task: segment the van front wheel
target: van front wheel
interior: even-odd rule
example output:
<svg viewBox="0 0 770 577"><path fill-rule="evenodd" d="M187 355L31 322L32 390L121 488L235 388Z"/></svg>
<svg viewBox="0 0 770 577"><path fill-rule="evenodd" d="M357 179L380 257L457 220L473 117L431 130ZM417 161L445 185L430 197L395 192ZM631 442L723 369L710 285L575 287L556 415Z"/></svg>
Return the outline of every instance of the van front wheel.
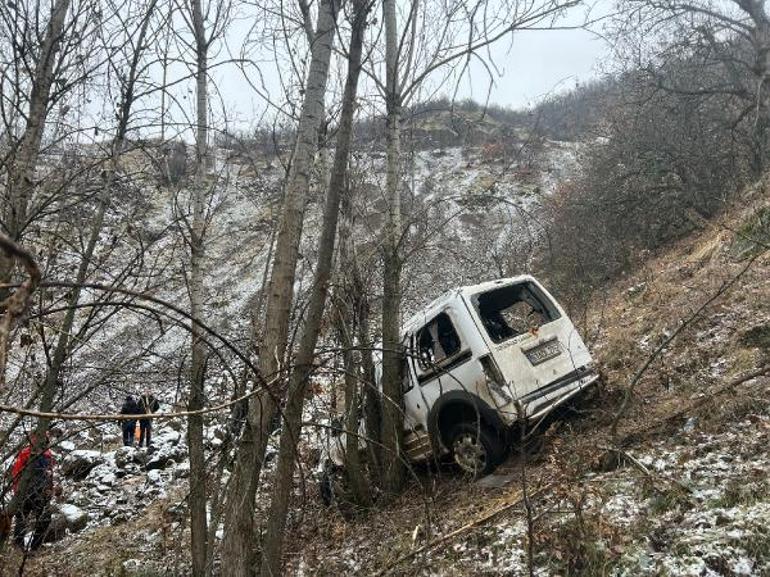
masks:
<svg viewBox="0 0 770 577"><path fill-rule="evenodd" d="M450 446L455 463L466 473L476 477L480 477L489 473L501 462L504 454L504 446L496 432L488 427L469 422L457 424L452 430Z"/></svg>

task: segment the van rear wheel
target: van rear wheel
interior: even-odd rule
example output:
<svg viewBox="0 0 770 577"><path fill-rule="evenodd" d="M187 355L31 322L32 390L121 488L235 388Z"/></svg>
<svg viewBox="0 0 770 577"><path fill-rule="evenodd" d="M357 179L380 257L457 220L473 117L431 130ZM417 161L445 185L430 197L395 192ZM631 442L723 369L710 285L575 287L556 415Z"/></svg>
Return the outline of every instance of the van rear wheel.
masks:
<svg viewBox="0 0 770 577"><path fill-rule="evenodd" d="M469 422L457 424L453 429L450 438L450 447L454 461L464 472L475 477L480 477L492 472L502 460L505 448L498 434L486 425Z"/></svg>

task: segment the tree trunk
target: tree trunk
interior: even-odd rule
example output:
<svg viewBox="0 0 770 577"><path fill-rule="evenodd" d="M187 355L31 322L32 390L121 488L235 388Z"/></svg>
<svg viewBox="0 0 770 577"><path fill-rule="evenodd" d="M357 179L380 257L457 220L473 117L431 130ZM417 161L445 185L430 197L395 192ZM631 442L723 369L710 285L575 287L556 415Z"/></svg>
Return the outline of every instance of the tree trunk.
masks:
<svg viewBox="0 0 770 577"><path fill-rule="evenodd" d="M753 134L754 148L753 170L755 178L760 178L764 172L767 160L768 142L768 133L770 127L770 22L764 10L764 2L757 2L751 13L756 28L755 37L757 56L755 69L759 86L759 91L757 95L755 129Z"/></svg>
<svg viewBox="0 0 770 577"><path fill-rule="evenodd" d="M7 184L8 190L7 203L3 210L3 218L9 237L15 242L20 242L27 223L29 203L34 189L35 172L44 130L51 89L55 74L56 53L60 45L67 13L70 4L70 0L57 0L53 7L40 50L40 55L36 65L29 99L30 103L25 130L16 153L11 161ZM0 257L0 283L5 283L9 281L14 261L2 253ZM0 298L5 293L0 289Z"/></svg>
<svg viewBox="0 0 770 577"><path fill-rule="evenodd" d="M206 177L209 160L208 139L207 43L201 0L194 0L191 4L193 29L196 49L196 157L195 178L193 186L193 215L190 244L191 250L191 271L189 281L191 316L199 321L203 315L204 251ZM206 478L205 455L203 444L203 415L191 415L188 419L188 440L190 455L190 489L189 500L190 512L192 577L203 577L207 574L208 539L206 512ZM203 408L205 400L204 382L205 378L206 351L200 327L192 322L192 329L189 410L196 411Z"/></svg>
<svg viewBox="0 0 770 577"><path fill-rule="evenodd" d="M359 378L360 372L355 362L352 334L352 325L346 303L340 303L339 311L338 329L343 350L344 369L345 419L345 430L354 434L348 434L345 453L344 469L351 502L360 507L367 507L371 505L371 497L369 487L364 473L359 446L360 439L357 435L361 418L359 388Z"/></svg>
<svg viewBox="0 0 770 577"><path fill-rule="evenodd" d="M384 249L382 323L382 339L383 343L381 431L383 446L382 457L382 488L386 494L394 494L399 491L404 479L404 468L399 454L403 432L403 422L401 372L402 355L400 336L400 277L401 267L399 249L401 231L399 163L400 159L400 94L397 65L398 56L396 12L396 0L384 0L383 5L386 45L386 140L387 151L386 194L389 205L389 215L384 241Z"/></svg>
<svg viewBox="0 0 770 577"><path fill-rule="evenodd" d="M342 278L338 285L344 287L337 300L337 329L343 352L343 360L345 407L345 429L353 433L358 433L361 420L361 396L359 392L368 382L369 376L363 368L371 358L371 351L362 349L368 345L368 335L359 340L361 361L360 366L356 366L354 350L356 316L360 322L362 316L358 314L365 300L364 290L355 257L355 247L353 241L353 210L350 186L347 187L341 202L341 221L339 229L340 244L338 269ZM360 438L348 434L344 468L351 501L358 506L367 507L371 504L371 495L358 448ZM380 440L372 438L367 444L368 450Z"/></svg>
<svg viewBox="0 0 770 577"><path fill-rule="evenodd" d="M296 450L301 430L302 413L305 396L313 367L313 360L327 297L329 279L331 274L341 194L345 184L362 50L363 36L367 12L367 0L356 0L348 60L348 74L344 92L332 171L325 204L318 260L309 308L296 359L296 365L291 375L281 437L275 483L263 546L262 576L281 575L281 559L288 506L293 492L293 475L297 457Z"/></svg>
<svg viewBox="0 0 770 577"><path fill-rule="evenodd" d="M382 446L381 409L380 396L376 383L373 356L371 345L369 317L369 304L366 296L363 292L363 284L358 282L359 291L356 312L358 319L358 340L361 347L362 380L364 388L364 419L366 432L369 442L367 443L371 478L381 478L382 462Z"/></svg>
<svg viewBox="0 0 770 577"><path fill-rule="evenodd" d="M323 119L325 93L339 7L339 0L321 0L315 39L311 46L311 59L295 148L285 190L266 302L264 338L260 349L259 368L264 379L269 381L281 370L288 338L289 323L298 254L310 177L317 141L318 128ZM250 399L249 412L240 443L228 501L222 555L222 574L234 577L248 577L253 565L254 542L253 507L271 424L277 411L273 391L263 392Z"/></svg>

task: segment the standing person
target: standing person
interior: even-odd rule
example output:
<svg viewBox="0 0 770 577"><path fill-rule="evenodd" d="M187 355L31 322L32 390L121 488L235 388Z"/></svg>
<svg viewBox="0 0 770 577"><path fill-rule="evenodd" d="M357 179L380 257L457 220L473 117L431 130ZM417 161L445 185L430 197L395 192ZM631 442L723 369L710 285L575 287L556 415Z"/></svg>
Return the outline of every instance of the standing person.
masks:
<svg viewBox="0 0 770 577"><path fill-rule="evenodd" d="M151 414L155 412L159 409L159 402L146 388L140 398L139 405L142 414ZM151 444L151 432L152 420L148 418L140 419L140 436L139 447L146 441L146 447L149 448Z"/></svg>
<svg viewBox="0 0 770 577"><path fill-rule="evenodd" d="M51 520L51 501L55 492L54 473L55 461L51 450L47 448L40 450L35 448L35 433L30 433L29 438L29 444L20 451L15 460L12 467L12 474L13 490L19 500L19 504L14 519L14 541L16 545L23 549L26 535L31 517L35 518L33 535L30 545L30 550L36 550L41 546L46 536ZM25 485L21 494L21 480L25 470L29 470ZM46 446L48 443L48 435L46 435Z"/></svg>
<svg viewBox="0 0 770 577"><path fill-rule="evenodd" d="M133 446L136 423L136 418L120 421L124 446ZM121 408L120 414L127 415L137 415L142 413L139 405L132 395L127 395Z"/></svg>

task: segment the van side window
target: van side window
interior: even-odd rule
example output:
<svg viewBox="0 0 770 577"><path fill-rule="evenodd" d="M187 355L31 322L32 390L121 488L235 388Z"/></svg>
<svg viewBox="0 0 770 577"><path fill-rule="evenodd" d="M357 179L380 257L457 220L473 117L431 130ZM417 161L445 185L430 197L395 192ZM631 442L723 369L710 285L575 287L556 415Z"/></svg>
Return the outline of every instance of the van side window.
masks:
<svg viewBox="0 0 770 577"><path fill-rule="evenodd" d="M461 347L460 339L447 313L441 313L418 332L416 341L417 343L418 363L423 370L428 370L437 364L459 352Z"/></svg>
<svg viewBox="0 0 770 577"><path fill-rule="evenodd" d="M537 328L556 319L561 315L553 304L533 283L526 282L496 289L474 296L474 301L481 320L489 336L493 342L498 343Z"/></svg>

